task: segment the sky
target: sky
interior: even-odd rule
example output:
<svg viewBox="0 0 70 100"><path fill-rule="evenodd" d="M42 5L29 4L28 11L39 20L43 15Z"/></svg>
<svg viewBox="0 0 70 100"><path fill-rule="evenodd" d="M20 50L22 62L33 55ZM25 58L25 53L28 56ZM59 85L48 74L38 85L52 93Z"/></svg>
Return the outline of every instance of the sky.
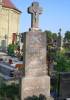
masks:
<svg viewBox="0 0 70 100"><path fill-rule="evenodd" d="M43 11L41 15L40 14L39 25L41 30L42 28L42 31L49 30L55 33L56 32L57 34L60 28L62 29L62 35L64 35L64 34L68 29L70 32L70 0L11 0L18 9L22 11L21 15L20 16L20 27L19 32L23 32L28 31L31 26L31 16L29 13L28 15L27 8L32 5L30 4L34 1L40 2L39 3L39 4L43 9Z"/></svg>

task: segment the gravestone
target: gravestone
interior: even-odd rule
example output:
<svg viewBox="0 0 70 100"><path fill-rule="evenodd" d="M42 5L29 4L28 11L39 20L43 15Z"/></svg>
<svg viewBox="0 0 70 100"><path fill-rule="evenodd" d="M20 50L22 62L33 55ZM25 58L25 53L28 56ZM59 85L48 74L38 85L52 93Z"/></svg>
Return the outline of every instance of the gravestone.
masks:
<svg viewBox="0 0 70 100"><path fill-rule="evenodd" d="M64 73L60 73L60 85L59 94L60 98L64 99L69 98L70 98L70 72L62 72Z"/></svg>
<svg viewBox="0 0 70 100"><path fill-rule="evenodd" d="M33 2L31 7L28 8L28 13L30 13L32 17L31 20L31 29L30 29L28 33L27 31L26 38L26 48L25 53L26 51L25 58L25 76L26 77L22 78L21 85L21 100L28 100L29 97L30 98L34 96L40 97L39 96L41 95L48 100L53 100L51 99L50 98L50 78L47 73L48 73L48 68L46 62L46 38L45 34L43 34L39 28L38 23L39 25L39 16L42 12L42 8L40 6L39 8L39 3L37 2ZM30 100L31 100L33 99L29 99ZM43 100L45 100L44 98Z"/></svg>
<svg viewBox="0 0 70 100"><path fill-rule="evenodd" d="M7 44L6 40L2 40L1 43L1 45L2 51L6 52L7 48Z"/></svg>

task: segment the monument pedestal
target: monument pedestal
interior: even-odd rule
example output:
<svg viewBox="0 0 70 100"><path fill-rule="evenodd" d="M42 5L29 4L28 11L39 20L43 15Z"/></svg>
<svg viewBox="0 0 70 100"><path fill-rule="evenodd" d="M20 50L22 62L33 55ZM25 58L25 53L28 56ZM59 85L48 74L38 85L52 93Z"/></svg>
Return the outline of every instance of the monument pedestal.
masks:
<svg viewBox="0 0 70 100"><path fill-rule="evenodd" d="M21 96L21 100L27 100L28 97L36 96L39 97L39 95L43 95L49 100L50 100L50 77L46 75L45 76L35 77L26 77L22 79L22 84L21 82L22 87L21 92L22 93Z"/></svg>

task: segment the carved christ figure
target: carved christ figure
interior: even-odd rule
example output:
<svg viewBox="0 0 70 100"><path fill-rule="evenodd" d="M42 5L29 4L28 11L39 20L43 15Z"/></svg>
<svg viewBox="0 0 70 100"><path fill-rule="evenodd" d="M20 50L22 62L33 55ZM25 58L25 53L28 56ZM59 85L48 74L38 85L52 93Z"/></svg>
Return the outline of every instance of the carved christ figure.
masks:
<svg viewBox="0 0 70 100"><path fill-rule="evenodd" d="M35 10L33 10L33 18L32 22L33 20L32 24L33 22L33 27L38 27L39 19L39 13Z"/></svg>
<svg viewBox="0 0 70 100"><path fill-rule="evenodd" d="M35 11L35 23L37 21L38 15Z"/></svg>

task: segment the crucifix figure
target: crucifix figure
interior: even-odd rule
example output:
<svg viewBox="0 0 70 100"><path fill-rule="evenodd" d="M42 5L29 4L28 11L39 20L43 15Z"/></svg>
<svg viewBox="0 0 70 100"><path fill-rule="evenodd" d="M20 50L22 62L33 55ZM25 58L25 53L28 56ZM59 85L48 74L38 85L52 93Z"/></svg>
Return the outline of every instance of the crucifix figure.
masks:
<svg viewBox="0 0 70 100"><path fill-rule="evenodd" d="M31 7L28 8L28 13L32 14L31 15L31 28L35 28L33 29L38 28L39 19L39 15L42 13L42 9L43 8L39 7L39 3L37 2L33 2Z"/></svg>

